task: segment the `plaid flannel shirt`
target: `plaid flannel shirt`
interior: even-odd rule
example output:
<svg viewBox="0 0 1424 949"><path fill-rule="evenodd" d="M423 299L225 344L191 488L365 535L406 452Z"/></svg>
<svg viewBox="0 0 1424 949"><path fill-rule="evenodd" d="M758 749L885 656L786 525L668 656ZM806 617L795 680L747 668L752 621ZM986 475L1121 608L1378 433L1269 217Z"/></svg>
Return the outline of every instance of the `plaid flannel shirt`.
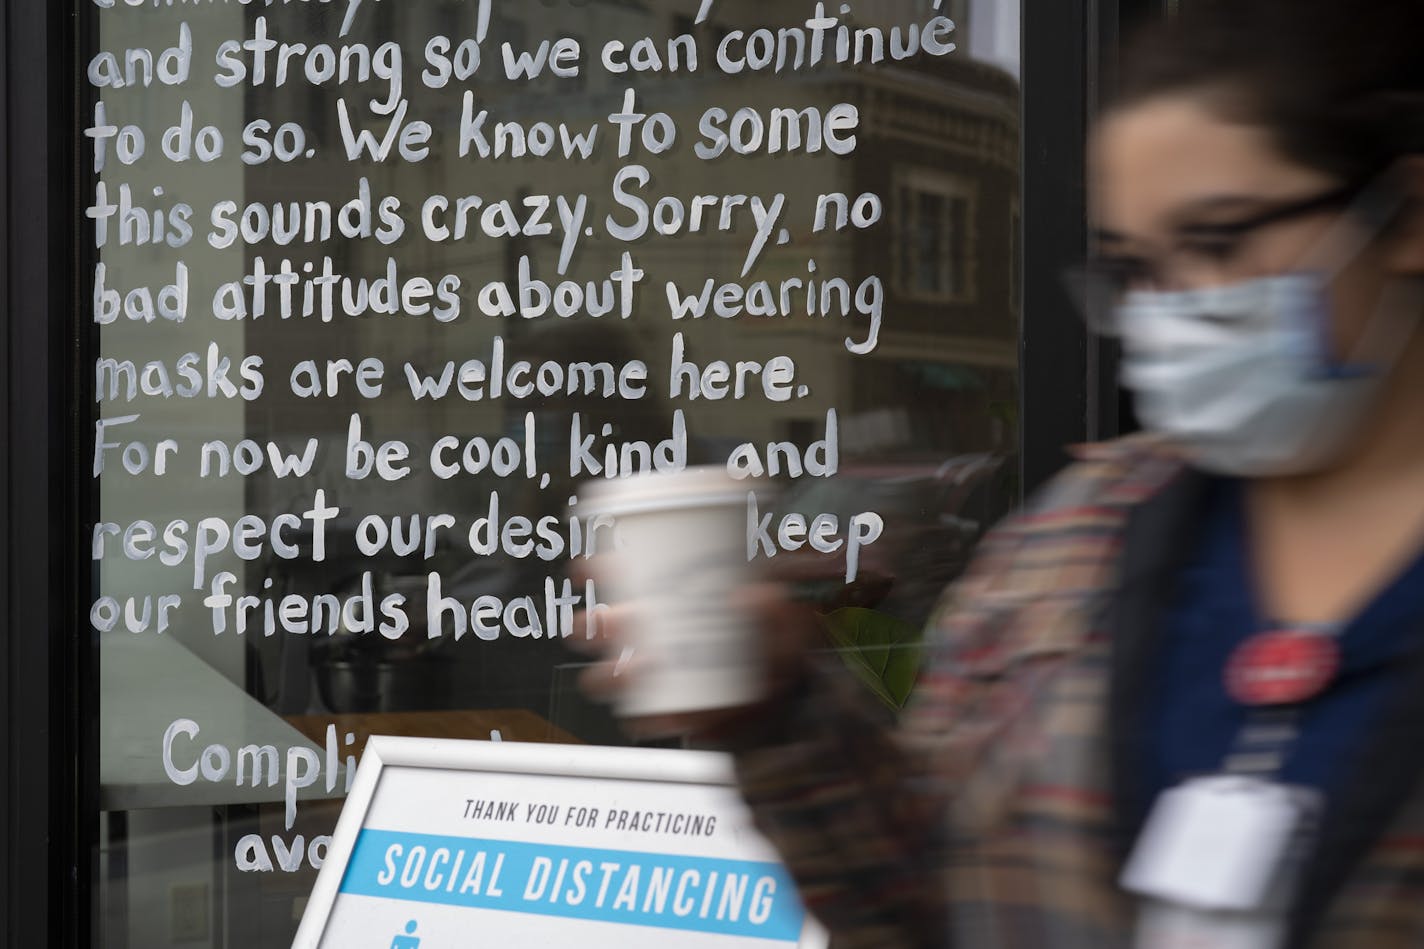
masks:
<svg viewBox="0 0 1424 949"><path fill-rule="evenodd" d="M1134 905L1114 883L1137 825L1122 792L1135 730L1118 686L1146 681L1145 668L1132 669L1134 645L1154 636L1150 610L1113 625L1113 606L1130 601L1135 569L1182 545L1179 532L1156 525L1136 541L1130 527L1137 513L1153 505L1173 508L1179 526L1192 516L1191 503L1165 498L1194 474L1150 437L1086 446L1033 506L990 534L969 572L948 593L930 626L927 659L914 699L893 735L869 712L859 686L832 668L818 670L735 758L744 795L800 885L804 902L831 929L835 949L961 947L965 949L1096 949L1130 945ZM1371 737L1352 788L1323 829L1294 915L1292 945L1322 949L1389 949L1424 945L1424 790L1417 782L1424 759L1424 674Z"/></svg>

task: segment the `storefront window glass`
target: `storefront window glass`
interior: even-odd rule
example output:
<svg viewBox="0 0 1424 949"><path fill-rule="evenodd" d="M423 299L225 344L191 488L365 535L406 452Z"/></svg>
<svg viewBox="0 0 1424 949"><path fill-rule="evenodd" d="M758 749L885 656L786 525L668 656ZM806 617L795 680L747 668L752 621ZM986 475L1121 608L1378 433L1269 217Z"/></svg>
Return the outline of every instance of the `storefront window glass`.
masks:
<svg viewBox="0 0 1424 949"><path fill-rule="evenodd" d="M579 694L576 614L596 592L568 574L582 481L646 467L740 462L781 482L776 514L833 515L840 534L867 512L885 524L847 585L844 553L777 550L775 566L803 562L801 591L826 617L828 634L893 713L915 670L844 637L852 625L913 654L916 631L984 531L1018 499L1019 139L1018 4L1000 0L862 2L819 35L806 24L818 5L686 0L344 0L340 2L79 5L95 26L83 59L81 293L98 357L89 374L94 490L90 627L100 646L98 944L113 947L289 945L364 740L371 734L597 743L625 741L611 715ZM795 366L790 385L775 382L778 356Z"/></svg>

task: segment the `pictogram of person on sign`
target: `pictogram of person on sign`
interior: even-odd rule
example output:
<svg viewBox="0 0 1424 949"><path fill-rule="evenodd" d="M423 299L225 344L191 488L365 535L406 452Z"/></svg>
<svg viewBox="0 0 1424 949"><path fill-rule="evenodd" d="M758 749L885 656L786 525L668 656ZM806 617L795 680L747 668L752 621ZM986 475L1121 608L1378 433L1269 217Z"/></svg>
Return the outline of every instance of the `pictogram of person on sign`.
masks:
<svg viewBox="0 0 1424 949"><path fill-rule="evenodd" d="M404 935L398 934L393 938L390 949L419 949L421 939L415 935L418 926L417 921L411 920L404 926Z"/></svg>

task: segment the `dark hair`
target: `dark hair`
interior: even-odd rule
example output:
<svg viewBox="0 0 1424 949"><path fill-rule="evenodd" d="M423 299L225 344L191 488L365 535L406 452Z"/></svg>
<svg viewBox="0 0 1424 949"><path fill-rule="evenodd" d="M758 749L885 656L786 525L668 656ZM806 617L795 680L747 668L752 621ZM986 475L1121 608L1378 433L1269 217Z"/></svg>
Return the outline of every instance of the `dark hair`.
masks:
<svg viewBox="0 0 1424 949"><path fill-rule="evenodd" d="M1126 46L1117 91L1108 108L1128 106L1162 95L1198 91L1210 96L1213 108L1229 120L1258 124L1269 130L1284 155L1300 164L1323 170L1351 183L1365 183L1403 155L1424 152L1424 0L1185 0L1181 15L1140 29Z"/></svg>

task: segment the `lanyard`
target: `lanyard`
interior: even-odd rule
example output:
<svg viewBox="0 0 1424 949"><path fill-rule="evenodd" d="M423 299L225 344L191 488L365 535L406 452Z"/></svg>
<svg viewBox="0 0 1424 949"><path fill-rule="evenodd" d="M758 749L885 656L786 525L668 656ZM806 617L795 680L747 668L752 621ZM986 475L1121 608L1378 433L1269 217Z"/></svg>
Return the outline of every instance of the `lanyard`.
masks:
<svg viewBox="0 0 1424 949"><path fill-rule="evenodd" d="M1301 706L1294 705L1253 709L1235 739L1231 750L1223 761L1222 770L1230 774L1260 778L1264 780L1274 779L1283 768L1286 758L1298 739L1300 728Z"/></svg>

